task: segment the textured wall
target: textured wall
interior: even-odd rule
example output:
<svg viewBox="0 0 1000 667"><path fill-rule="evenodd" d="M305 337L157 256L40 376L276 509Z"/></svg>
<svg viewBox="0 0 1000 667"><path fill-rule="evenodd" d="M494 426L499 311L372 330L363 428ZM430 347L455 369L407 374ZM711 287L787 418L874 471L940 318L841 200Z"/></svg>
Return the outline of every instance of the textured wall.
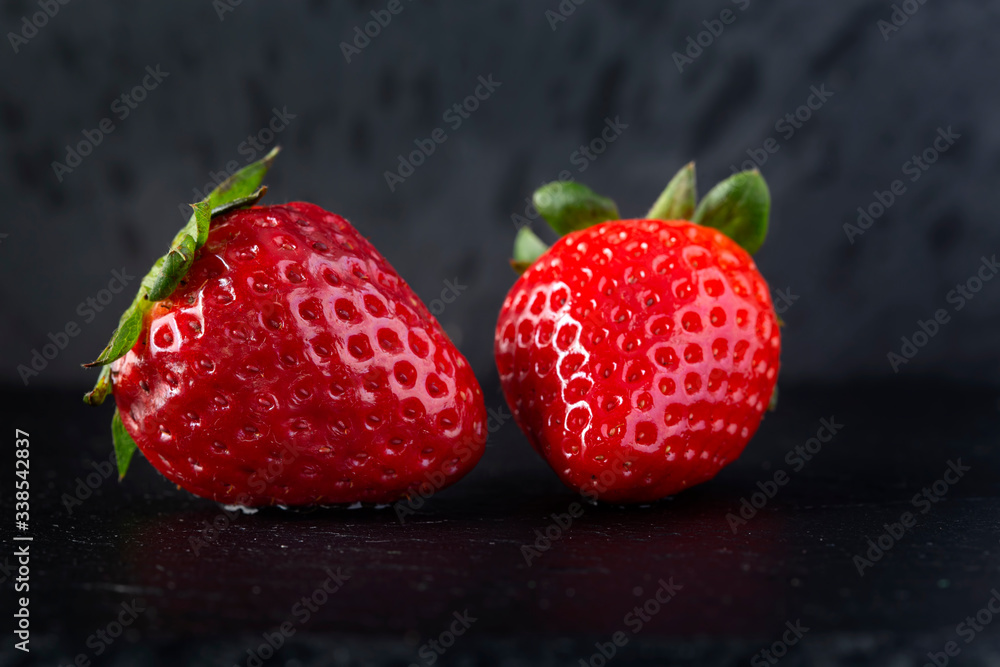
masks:
<svg viewBox="0 0 1000 667"><path fill-rule="evenodd" d="M746 0L702 2L562 2L573 13L556 21L557 0L460 3L400 0L401 11L348 63L340 45L389 2L217 2L68 2L34 34L21 19L40 10L34 2L5 2L3 28L30 36L0 45L0 193L6 209L0 225L0 369L8 382L20 383L16 368L68 324L80 330L31 384L85 384L94 377L76 366L99 351L130 295L118 295L101 314L77 306L101 295L116 269L140 276L183 222L179 209L218 172L259 152L246 140L271 124L275 109L292 114L274 140L285 149L271 176L268 201L309 200L344 215L375 243L426 301L436 299L451 280L466 288L439 316L486 383L493 377L492 324L512 276L505 262L515 231L512 219L534 187L566 170L616 200L625 215L642 214L674 171L688 160L697 159L703 186L725 177L733 165L777 147L762 166L774 196L771 235L757 259L773 288L789 289L798 298L785 313L784 381L892 375L885 355L942 307L951 318L900 374L934 374L996 382L1000 377L1000 280L989 282L958 312L946 296L999 250L1000 136L997 123L1000 5L984 2L927 3L889 33L890 3L855 0L827 3ZM438 127L448 137L425 162L391 192L384 173ZM852 244L843 228L898 178L906 191ZM948 127L961 136L925 171L903 166ZM68 173L51 167L106 118L101 142ZM475 91L480 75L501 83L467 118L443 113ZM601 134L608 118L627 126L593 162L575 151ZM828 95L799 127L780 120L808 101L814 86ZM679 70L674 52L685 50L707 22L722 34L700 36L706 46ZM120 99L146 78L141 102Z"/></svg>

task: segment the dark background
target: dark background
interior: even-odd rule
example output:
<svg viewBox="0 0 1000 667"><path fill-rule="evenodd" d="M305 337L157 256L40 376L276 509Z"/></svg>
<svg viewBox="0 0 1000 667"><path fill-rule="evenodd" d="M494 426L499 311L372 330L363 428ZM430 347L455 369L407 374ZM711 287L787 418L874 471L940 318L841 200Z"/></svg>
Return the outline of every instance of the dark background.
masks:
<svg viewBox="0 0 1000 667"><path fill-rule="evenodd" d="M583 2L553 30L545 11L558 11L558 1L456 2L401 0L403 10L348 64L339 46L388 2L90 2L71 0L15 53L6 37L0 54L0 382L3 425L32 431L35 539L33 656L11 650L6 621L0 664L65 664L87 648L88 635L114 619L120 604L139 597L150 609L98 664L234 665L338 564L356 577L269 665L409 665L421 644L446 629L451 613L470 606L483 620L438 665L577 665L621 627L622 611L650 596L659 577L676 576L687 592L616 659L616 665L746 664L799 617L813 630L781 664L920 664L955 636L955 624L981 607L1000 581L996 434L1000 431L1000 281L991 281L957 313L945 297L998 251L1000 2L927 2L886 40L877 25L893 13L890 1ZM574 501L509 421L493 434L484 461L467 480L430 500L404 528L393 511L265 513L232 521L205 555L191 554L190 543L221 510L173 488L141 461L121 485L102 479L82 507L67 510L64 501L110 452L109 408L85 410L78 398L97 375L78 366L101 350L142 275L184 222L179 206L200 198L215 173L263 154L240 147L269 124L276 108L295 116L264 148L281 144L265 202L311 201L350 219L428 303L452 282L468 287L438 317L478 373L490 409L502 406L492 356L493 322L513 277L506 260L531 190L565 171L617 201L625 217L643 214L678 167L696 159L703 193L774 136L780 148L761 167L773 195L770 235L756 260L774 290L798 297L784 312L780 410L768 418L744 457L709 484L643 511L593 507L539 564L527 567L518 552ZM851 559L959 456L973 471L868 575L859 578ZM849 426L746 530L731 532L725 518L832 414ZM886 358L940 308L950 309L951 321L896 374ZM393 192L383 174L440 126L449 138ZM16 369L72 321L82 330L26 387ZM843 229L898 178L907 190L853 245ZM116 128L60 182L51 165L108 117ZM672 58L726 8L737 18L681 73ZM949 126L961 139L912 183L902 166ZM90 323L77 309L123 269L137 280ZM502 84L457 130L441 116L475 90L481 75ZM821 86L834 94L788 139L774 125ZM142 81L148 66L170 74L122 120L111 104ZM609 118L628 127L583 173L574 152L600 134ZM997 664L999 623L961 652L965 664ZM0 10L5 35L39 10L35 2L7 1ZM4 481L2 532L8 533L13 497Z"/></svg>
<svg viewBox="0 0 1000 667"><path fill-rule="evenodd" d="M565 171L617 200L624 215L641 216L680 165L696 159L703 193L773 135L781 147L761 168L773 191L772 231L757 260L773 289L787 289L800 298L786 313L782 378L789 383L892 376L886 355L945 303L946 294L1000 248L1000 228L993 213L1000 203L1000 136L996 129L999 4L986 2L928 3L885 41L876 23L891 16L890 3L852 0L833 3L731 2L585 2L553 31L545 14L558 2L401 2L404 9L348 64L339 46L385 2L264 3L247 0L220 17L210 2L134 3L69 3L15 55L8 43L0 61L0 198L5 204L0 251L0 367L8 383L22 383L15 369L73 319L83 331L31 384L84 387L93 376L78 366L102 348L129 296L122 296L90 324L75 309L106 286L115 267L141 276L183 223L179 208L232 160L245 161L240 144L266 127L276 107L296 116L276 138L284 150L269 178L268 202L307 200L345 216L373 241L426 302L438 297L450 278L469 288L439 317L485 383L494 376L491 325L513 277L506 264L515 231L512 214L521 213L533 188ZM902 372L995 383L1000 379L1000 283L989 284ZM962 137L852 246L842 228L897 178L905 161L931 145L939 128L951 126ZM392 193L383 174L439 126L450 138ZM671 57L727 7L737 19L680 74ZM51 165L108 116L116 129L60 183ZM453 132L441 115L474 91L478 77L491 75L503 85ZM787 141L773 127L822 84L834 95ZM629 127L581 174L572 153L599 135L606 118L618 118ZM157 65L170 75L122 121L110 106ZM4 25L17 26L34 3L5 2Z"/></svg>

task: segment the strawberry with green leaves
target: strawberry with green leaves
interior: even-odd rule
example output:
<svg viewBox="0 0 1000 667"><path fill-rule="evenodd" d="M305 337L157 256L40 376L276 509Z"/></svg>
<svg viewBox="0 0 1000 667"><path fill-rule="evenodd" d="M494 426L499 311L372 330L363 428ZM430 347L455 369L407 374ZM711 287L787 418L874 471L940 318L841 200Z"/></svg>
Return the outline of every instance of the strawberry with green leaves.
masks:
<svg viewBox="0 0 1000 667"><path fill-rule="evenodd" d="M168 254L155 263L107 347L90 366L102 366L100 378L85 400L96 405L112 394L117 405L112 425L120 475L124 474L137 447L162 475L194 494L223 503L250 506L393 502L418 488L443 488L465 475L482 456L486 436L484 399L471 369L434 318L382 255L345 220L310 203L257 206L266 188L259 186L277 151L233 175L196 206L189 224L178 234Z"/></svg>
<svg viewBox="0 0 1000 667"><path fill-rule="evenodd" d="M505 299L495 331L495 355L503 390L514 416L531 443L566 485L592 498L621 503L650 502L710 479L740 455L776 394L780 347L779 323L765 282L750 255L764 242L770 205L769 189L757 171L739 173L720 183L697 204L693 163L679 172L644 219L620 220L614 203L573 182L552 183L535 192L534 204L562 238L549 248L527 228L519 230L512 265L522 273Z"/></svg>

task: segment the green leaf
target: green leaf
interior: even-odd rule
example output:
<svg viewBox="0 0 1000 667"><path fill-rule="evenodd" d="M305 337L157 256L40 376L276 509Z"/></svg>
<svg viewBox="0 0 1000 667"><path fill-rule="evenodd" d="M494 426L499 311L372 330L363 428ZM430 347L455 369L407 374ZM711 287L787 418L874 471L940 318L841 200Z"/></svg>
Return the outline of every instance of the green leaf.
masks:
<svg viewBox="0 0 1000 667"><path fill-rule="evenodd" d="M125 355L135 344L141 333L145 313L142 309L132 306L124 313L117 329L113 332L111 341L96 360L83 366L90 367L108 364Z"/></svg>
<svg viewBox="0 0 1000 667"><path fill-rule="evenodd" d="M196 240L189 235L185 234L177 245L165 256L155 279L148 288L147 295L150 301L158 301L164 299L172 293L180 281L187 273L193 261L196 247Z"/></svg>
<svg viewBox="0 0 1000 667"><path fill-rule="evenodd" d="M739 172L715 186L705 197L698 206L692 219L695 223L717 229L727 235L751 254L755 253L764 242L767 232L770 203L770 194L765 181L758 170Z"/></svg>
<svg viewBox="0 0 1000 667"><path fill-rule="evenodd" d="M677 173L669 183L648 213L647 218L657 220L690 220L695 211L697 198L696 189L695 162L690 162Z"/></svg>
<svg viewBox="0 0 1000 667"><path fill-rule="evenodd" d="M207 217L214 218L228 212L234 210L255 205L266 193L268 189L267 186L261 186L249 196L240 198L221 205L207 213ZM202 202L194 205L198 214L198 207L204 204L207 211L207 202ZM206 219L206 234L207 236L208 223Z"/></svg>
<svg viewBox="0 0 1000 667"><path fill-rule="evenodd" d="M100 376L94 388L84 396L84 402L92 406L101 405L110 393L112 388L110 373L111 368L108 364L101 368Z"/></svg>
<svg viewBox="0 0 1000 667"><path fill-rule="evenodd" d="M124 356L135 344L141 334L145 316L156 302L168 297L187 273L198 251L208 238L212 217L238 208L255 205L267 190L260 184L279 151L276 146L264 158L245 167L228 178L211 192L207 198L193 205L192 217L175 237L167 254L157 260L142 281L137 295L123 315L109 343L96 360L84 365L88 367L107 365ZM85 396L84 400L93 405L101 404L111 390L110 376L102 372L94 389Z"/></svg>
<svg viewBox="0 0 1000 667"><path fill-rule="evenodd" d="M528 226L520 228L515 239L513 254L511 261L511 267L520 274L527 270L537 259L549 249L549 246L542 241Z"/></svg>
<svg viewBox="0 0 1000 667"><path fill-rule="evenodd" d="M195 247L200 249L206 243L210 229L210 225L213 214L210 205L206 200L191 205L193 209L194 234L182 230L182 235L190 237L194 235L195 243Z"/></svg>
<svg viewBox="0 0 1000 667"><path fill-rule="evenodd" d="M280 150L280 147L275 147L262 159L245 167L228 178L213 190L207 199L210 210L214 211L224 205L237 200L249 197L257 191L262 181Z"/></svg>
<svg viewBox="0 0 1000 667"><path fill-rule="evenodd" d="M534 192L533 203L539 212L560 236L610 220L616 220L620 218L617 207L612 200L598 195L584 185L571 181L557 181L543 186Z"/></svg>
<svg viewBox="0 0 1000 667"><path fill-rule="evenodd" d="M132 458L138 448L135 442L125 428L118 410L116 407L112 421L112 431L114 447L119 475L119 480L123 478L126 473Z"/></svg>

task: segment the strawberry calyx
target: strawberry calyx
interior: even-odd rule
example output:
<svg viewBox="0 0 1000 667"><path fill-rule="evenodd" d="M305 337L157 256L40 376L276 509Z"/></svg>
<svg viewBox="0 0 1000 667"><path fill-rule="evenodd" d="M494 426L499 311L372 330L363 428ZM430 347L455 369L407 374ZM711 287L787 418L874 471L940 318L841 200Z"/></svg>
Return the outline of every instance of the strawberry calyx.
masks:
<svg viewBox="0 0 1000 667"><path fill-rule="evenodd" d="M690 220L694 215L697 204L697 191L696 186L695 163L691 161L681 169L671 180L647 214L647 218L662 220Z"/></svg>
<svg viewBox="0 0 1000 667"><path fill-rule="evenodd" d="M615 220L620 218L616 204L611 199L600 196L584 185L573 181L558 181L544 185L533 193L532 202L536 209L557 233L561 236L610 220ZM519 229L515 239L513 254L510 264L517 274L523 274L549 247L529 227L525 226Z"/></svg>
<svg viewBox="0 0 1000 667"><path fill-rule="evenodd" d="M280 148L275 147L262 159L246 166L223 181L203 200L192 205L193 212L188 222L175 237L168 252L157 260L141 282L138 292L129 307L123 314L108 344L94 361L84 364L86 368L101 366L101 372L93 389L84 396L84 403L95 406L102 404L112 390L111 364L128 353L139 339L145 318L156 303L168 297L187 274L199 249L204 245L208 237L212 219L232 210L252 206L260 200L268 189L260 184L278 153ZM111 424L120 479L124 474L137 447L125 429L117 407Z"/></svg>
<svg viewBox="0 0 1000 667"><path fill-rule="evenodd" d="M527 226L523 226L518 231L515 239L513 255L510 261L511 267L519 274L523 273L543 254L549 249L548 245L541 239Z"/></svg>
<svg viewBox="0 0 1000 667"><path fill-rule="evenodd" d="M766 238L771 201L768 187L763 177L757 169L737 173L716 185L699 203L691 221L697 224L717 229L730 238L752 255L758 251Z"/></svg>
<svg viewBox="0 0 1000 667"><path fill-rule="evenodd" d="M611 199L598 195L585 185L572 181L557 181L543 186L534 192L532 199L534 206L556 232L561 236L607 221L620 219L617 206Z"/></svg>
<svg viewBox="0 0 1000 667"><path fill-rule="evenodd" d="M646 215L646 219L671 220L688 220L696 224L717 229L753 255L760 248L766 238L770 208L770 192L762 175L756 169L737 173L716 185L698 202L697 198L695 164L691 161L674 176ZM560 181L543 185L534 193L533 202L539 213L560 236L611 220L621 219L614 201L595 193L584 185L571 181ZM511 266L521 274L549 248L527 227L522 227L517 234Z"/></svg>

